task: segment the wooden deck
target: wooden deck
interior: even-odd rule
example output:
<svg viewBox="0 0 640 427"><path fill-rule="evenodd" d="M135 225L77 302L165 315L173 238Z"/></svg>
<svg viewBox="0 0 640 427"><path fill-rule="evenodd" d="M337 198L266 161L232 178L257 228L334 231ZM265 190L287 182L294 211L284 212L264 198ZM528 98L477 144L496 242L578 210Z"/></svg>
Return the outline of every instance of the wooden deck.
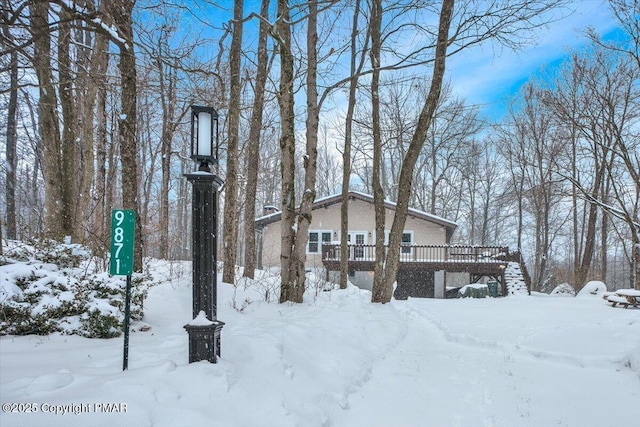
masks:
<svg viewBox="0 0 640 427"><path fill-rule="evenodd" d="M442 270L454 272L493 271L506 267L509 251L508 247L488 246L431 245L407 245L401 247L400 260L400 265L405 268L436 270ZM375 245L349 245L348 250L349 256L348 261L349 269L353 271L373 271L375 262ZM339 270L341 253L340 245L324 244L322 248L322 262L328 270Z"/></svg>
<svg viewBox="0 0 640 427"><path fill-rule="evenodd" d="M411 270L461 272L469 273L472 282L477 282L483 277L493 277L501 283L503 290L503 294L506 294L506 288L504 272L508 264L509 252L509 247L488 246L437 245L407 245L401 247L399 270ZM348 271L373 271L375 266L375 245L348 245ZM338 271L340 267L341 245L324 244L322 248L322 261L326 269L332 271Z"/></svg>

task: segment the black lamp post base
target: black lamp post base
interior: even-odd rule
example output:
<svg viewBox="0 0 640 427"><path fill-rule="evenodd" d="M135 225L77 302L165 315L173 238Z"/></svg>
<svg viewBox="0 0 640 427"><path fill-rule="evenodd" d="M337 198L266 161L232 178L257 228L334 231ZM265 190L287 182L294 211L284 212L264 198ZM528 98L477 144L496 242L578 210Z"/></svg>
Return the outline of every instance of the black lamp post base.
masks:
<svg viewBox="0 0 640 427"><path fill-rule="evenodd" d="M183 327L188 331L189 339L189 363L206 360L212 363L217 363L217 358L221 356L220 349L220 332L225 323L217 320L208 325L194 325L188 324Z"/></svg>
<svg viewBox="0 0 640 427"><path fill-rule="evenodd" d="M217 190L223 182L217 175L202 172L187 174L186 178L193 184L192 209L193 227L192 231L193 253L192 269L193 287L193 312L194 320L184 327L189 335L189 363L205 360L215 364L220 354L220 331L225 323L216 320L217 314L217 273L216 269L217 225Z"/></svg>

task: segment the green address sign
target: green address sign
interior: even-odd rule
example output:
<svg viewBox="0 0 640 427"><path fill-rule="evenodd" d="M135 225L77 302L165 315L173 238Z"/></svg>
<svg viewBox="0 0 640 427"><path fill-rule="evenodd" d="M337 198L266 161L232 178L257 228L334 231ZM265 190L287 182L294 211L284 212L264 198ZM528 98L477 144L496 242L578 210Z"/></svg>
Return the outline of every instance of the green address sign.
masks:
<svg viewBox="0 0 640 427"><path fill-rule="evenodd" d="M109 273L112 275L124 275L128 276L132 275L133 271L134 243L135 215L135 211L131 210L113 210L111 222L111 242L110 265Z"/></svg>

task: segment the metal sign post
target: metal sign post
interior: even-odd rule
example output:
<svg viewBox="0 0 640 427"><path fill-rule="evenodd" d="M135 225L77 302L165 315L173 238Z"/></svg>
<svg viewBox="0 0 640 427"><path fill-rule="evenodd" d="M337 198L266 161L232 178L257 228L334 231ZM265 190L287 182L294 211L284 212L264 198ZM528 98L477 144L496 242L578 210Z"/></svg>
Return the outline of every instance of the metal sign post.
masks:
<svg viewBox="0 0 640 427"><path fill-rule="evenodd" d="M111 230L111 238L110 267L109 272L112 275L126 275L126 281L125 313L124 332L124 343L123 370L128 370L128 364L129 331L130 315L131 291L131 276L133 272L135 213L133 210L112 210Z"/></svg>

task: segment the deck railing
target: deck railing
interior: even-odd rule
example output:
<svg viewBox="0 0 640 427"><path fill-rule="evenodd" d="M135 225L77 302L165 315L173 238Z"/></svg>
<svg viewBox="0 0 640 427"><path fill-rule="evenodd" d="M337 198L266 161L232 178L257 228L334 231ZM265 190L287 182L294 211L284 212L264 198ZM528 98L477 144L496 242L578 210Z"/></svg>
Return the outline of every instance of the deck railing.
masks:
<svg viewBox="0 0 640 427"><path fill-rule="evenodd" d="M504 259L509 253L508 247L492 246L460 245L402 245L400 249L400 262L445 262L468 263L504 263ZM348 249L348 262L375 262L375 245L365 245L349 244ZM322 261L340 261L341 255L340 244L322 244Z"/></svg>

